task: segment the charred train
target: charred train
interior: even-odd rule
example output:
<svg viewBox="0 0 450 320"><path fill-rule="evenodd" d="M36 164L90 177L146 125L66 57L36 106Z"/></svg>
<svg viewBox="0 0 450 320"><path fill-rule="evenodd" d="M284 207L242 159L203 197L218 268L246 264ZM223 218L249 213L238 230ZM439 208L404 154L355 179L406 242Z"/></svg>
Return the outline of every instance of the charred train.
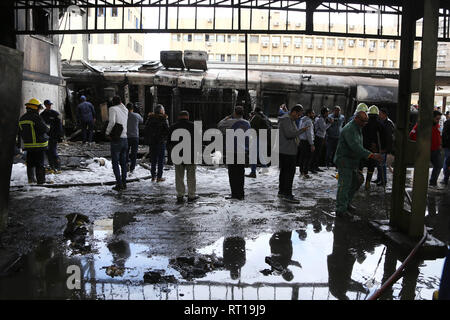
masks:
<svg viewBox="0 0 450 320"><path fill-rule="evenodd" d="M391 118L395 121L395 109L397 102L398 81L394 79L353 76L345 76L257 70L249 70L246 78L245 70L213 69L203 71L163 69L158 63L150 64L113 67L107 66L83 64L63 66L63 74L66 78L69 93L65 109L66 129L75 123L75 110L79 96L84 95L94 104L102 121L97 122L97 132L101 132L107 119L107 107L112 96L119 95L127 102L132 102L136 104L140 113L145 117L157 103L163 104L172 124L180 110L189 110L192 120L202 120L204 130L215 127L218 121L230 113L237 104L243 105L247 113L258 106L271 118L277 118L279 106L284 103L289 107L299 103L306 108L312 108L318 113L322 107L332 107L339 105L347 120L352 115L358 103L363 102L388 109Z"/></svg>

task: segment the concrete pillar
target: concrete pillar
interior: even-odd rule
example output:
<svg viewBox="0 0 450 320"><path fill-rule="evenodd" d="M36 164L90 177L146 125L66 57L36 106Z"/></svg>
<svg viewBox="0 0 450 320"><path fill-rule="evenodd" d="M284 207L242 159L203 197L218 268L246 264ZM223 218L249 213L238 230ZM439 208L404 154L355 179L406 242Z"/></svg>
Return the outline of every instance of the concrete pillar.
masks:
<svg viewBox="0 0 450 320"><path fill-rule="evenodd" d="M412 237L419 237L423 236L424 219L426 207L430 159L430 154L432 123L433 119L432 115L434 106L436 71L437 40L438 32L439 4L440 0L424 0L423 35L421 57L421 80L419 117L416 143L417 147L413 185L412 206L412 214L408 233Z"/></svg>
<svg viewBox="0 0 450 320"><path fill-rule="evenodd" d="M400 51L400 68L399 79L398 102L396 114L396 129L395 160L393 182L391 206L390 219L390 225L402 229L407 233L407 223L402 224L405 215L404 208L406 173L407 151L407 145L409 130L409 119L411 96L411 88L412 70L414 50L415 26L416 21L414 15L414 4L410 1L404 1L402 9L402 35Z"/></svg>
<svg viewBox="0 0 450 320"><path fill-rule="evenodd" d="M0 144L2 147L2 151L0 154L0 232L5 229L7 225L9 192L12 166L16 139L20 112L23 103L22 98L23 52L13 49L5 47L0 45L0 75L7 75L8 81L0 81L0 97L2 97L2 115L0 118Z"/></svg>

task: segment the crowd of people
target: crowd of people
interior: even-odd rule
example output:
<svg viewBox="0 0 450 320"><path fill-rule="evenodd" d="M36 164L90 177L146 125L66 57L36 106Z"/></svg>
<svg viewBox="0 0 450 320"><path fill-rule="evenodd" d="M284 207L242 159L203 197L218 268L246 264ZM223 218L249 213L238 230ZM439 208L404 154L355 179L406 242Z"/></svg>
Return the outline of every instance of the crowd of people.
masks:
<svg viewBox="0 0 450 320"><path fill-rule="evenodd" d="M278 198L294 203L300 203L291 190L298 166L299 177L305 181L313 175L323 171L324 167L336 167L338 183L336 214L343 215L354 210L350 200L363 183L366 190L370 190L372 182L384 187L387 181L387 156L394 153L395 125L388 115L388 110L373 105L369 107L361 102L347 122L338 105L331 110L324 106L318 115L310 108L305 110L299 103L289 109L285 104L280 106L278 117L279 177ZM64 134L59 113L51 108L53 103L49 100L44 100L45 110L39 115L40 110L44 108L37 99L31 99L26 105L27 112L19 120L19 134L23 141L23 147L27 152L27 171L29 182L45 183L44 156L46 152L50 169L58 173L61 167L56 145ZM115 96L109 109L109 119L105 134L110 140L111 159L116 182L114 190L119 191L127 189L127 173L133 173L136 166L139 141L139 126L145 122L139 112L134 112L134 103L129 103L125 106L119 96ZM190 120L188 111L184 110L178 113L176 123L170 124L163 105L157 104L146 117L144 133L144 143L149 146L150 169L153 182L162 182L165 157L179 141L171 141L172 133L178 129L184 129L194 138L194 123ZM447 185L450 173L450 116L448 111L444 117L439 110L435 110L431 146L431 161L433 168L429 183L430 187L435 186L442 167L444 171L443 184ZM244 182L246 177L257 179L257 164L262 167L261 172L267 172L267 161L260 158L258 138L258 163L249 164L248 153L248 140L241 149L234 145L234 164L227 164L231 195L227 198L241 200L245 198ZM263 129L268 130L268 140L271 136L270 131L274 125L258 106L250 115L246 115L242 106L236 106L231 114L217 123L217 128L225 135L227 130L243 130L254 129L257 134ZM186 191L184 180L185 172L187 179L187 201L194 201L199 198L196 194L196 156L193 144L191 154L187 161L175 164L177 202L184 202ZM93 144L93 130L96 119L95 107L82 95L77 110L78 124L82 131L82 144ZM410 132L410 140L416 140L417 123ZM236 160L241 156L246 159L243 164ZM247 166L251 169L250 174L244 174ZM372 180L376 168L377 178ZM365 178L363 168L367 168Z"/></svg>

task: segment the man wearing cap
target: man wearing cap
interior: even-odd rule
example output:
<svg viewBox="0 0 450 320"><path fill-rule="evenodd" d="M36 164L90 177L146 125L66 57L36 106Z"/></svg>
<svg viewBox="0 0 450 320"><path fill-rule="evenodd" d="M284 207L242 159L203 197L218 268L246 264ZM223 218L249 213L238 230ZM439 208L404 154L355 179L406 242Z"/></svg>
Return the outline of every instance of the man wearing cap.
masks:
<svg viewBox="0 0 450 320"><path fill-rule="evenodd" d="M364 148L363 144L362 129L368 122L368 115L363 111L359 111L353 120L348 123L342 130L334 158L334 162L337 167L339 176L338 181L338 186L336 200L336 216L340 217L348 215L348 211L354 211L356 208L350 205L354 195L360 186L358 170L361 159L374 159L381 162L381 155L378 153L374 153Z"/></svg>
<svg viewBox="0 0 450 320"><path fill-rule="evenodd" d="M48 146L48 135L49 129L45 124L39 113L39 109L43 109L39 100L34 98L29 100L29 102L25 104L26 108L26 113L19 118L19 135L23 141L23 148L27 153L27 174L29 183L35 182L37 179L37 184L45 184L44 153Z"/></svg>
<svg viewBox="0 0 450 320"><path fill-rule="evenodd" d="M53 104L49 99L44 101L45 110L40 114L46 124L50 127L49 134L49 138L47 154L49 165L52 171L56 173L60 171L60 160L57 151L57 144L63 135L63 130L60 115L56 110L50 109Z"/></svg>
<svg viewBox="0 0 450 320"><path fill-rule="evenodd" d="M93 138L93 134L94 124L96 119L96 115L94 107L90 102L86 101L86 98L83 94L80 98L81 102L77 107L77 119L82 130L82 134L83 144L87 143L91 144Z"/></svg>

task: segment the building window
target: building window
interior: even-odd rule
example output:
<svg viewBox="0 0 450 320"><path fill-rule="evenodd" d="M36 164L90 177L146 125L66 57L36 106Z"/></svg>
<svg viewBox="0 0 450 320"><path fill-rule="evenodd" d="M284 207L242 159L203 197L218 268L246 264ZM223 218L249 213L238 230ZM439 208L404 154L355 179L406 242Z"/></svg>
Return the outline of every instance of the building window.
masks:
<svg viewBox="0 0 450 320"><path fill-rule="evenodd" d="M323 38L316 38L316 46L319 50L320 49L323 47Z"/></svg>
<svg viewBox="0 0 450 320"><path fill-rule="evenodd" d="M178 34L172 34L172 41L178 41Z"/></svg>
<svg viewBox="0 0 450 320"><path fill-rule="evenodd" d="M255 35L251 35L250 38L250 43L259 43L259 36Z"/></svg>
<svg viewBox="0 0 450 320"><path fill-rule="evenodd" d="M111 12L111 16L113 17L117 17L118 15L118 8L112 8Z"/></svg>
<svg viewBox="0 0 450 320"><path fill-rule="evenodd" d="M274 63L280 63L280 56L278 55L273 55L271 60L273 64Z"/></svg>
<svg viewBox="0 0 450 320"><path fill-rule="evenodd" d="M313 39L308 37L306 38L305 39L305 44L306 48L311 49L313 48Z"/></svg>
<svg viewBox="0 0 450 320"><path fill-rule="evenodd" d="M286 64L290 64L290 58L292 57L288 56L283 56L283 63Z"/></svg>
<svg viewBox="0 0 450 320"><path fill-rule="evenodd" d="M342 49L343 47L344 49L345 44L345 40L343 39L338 39L338 47Z"/></svg>
<svg viewBox="0 0 450 320"><path fill-rule="evenodd" d="M225 41L225 36L223 35L217 35L216 39L218 39L215 41L224 43Z"/></svg>
<svg viewBox="0 0 450 320"><path fill-rule="evenodd" d="M355 40L353 39L349 39L348 42L348 46L350 47L354 47L355 45Z"/></svg>
<svg viewBox="0 0 450 320"><path fill-rule="evenodd" d="M358 66L364 66L365 60L363 59L358 59Z"/></svg>
<svg viewBox="0 0 450 320"><path fill-rule="evenodd" d="M205 42L214 42L215 40L215 35L213 34L205 34Z"/></svg>
<svg viewBox="0 0 450 320"><path fill-rule="evenodd" d="M336 58L336 65L341 66L343 65L343 58Z"/></svg>
<svg viewBox="0 0 450 320"><path fill-rule="evenodd" d="M334 63L334 58L326 58L326 65L333 65Z"/></svg>
<svg viewBox="0 0 450 320"><path fill-rule="evenodd" d="M373 59L369 59L368 62L368 66L370 67L374 67L375 65L375 60Z"/></svg>
<svg viewBox="0 0 450 320"><path fill-rule="evenodd" d="M263 63L269 63L269 55L261 55L261 57L260 62Z"/></svg>
<svg viewBox="0 0 450 320"><path fill-rule="evenodd" d="M239 42L241 43L245 43L245 35L239 35Z"/></svg>
<svg viewBox="0 0 450 320"><path fill-rule="evenodd" d="M135 18L135 21L136 29L139 29L139 20L136 16Z"/></svg>
<svg viewBox="0 0 450 320"><path fill-rule="evenodd" d="M71 44L76 44L77 43L77 39L78 35L74 34L72 35L71 36Z"/></svg>
<svg viewBox="0 0 450 320"><path fill-rule="evenodd" d="M354 64L354 59L350 58L351 59L347 59L347 66L353 66Z"/></svg>
<svg viewBox="0 0 450 320"><path fill-rule="evenodd" d="M334 47L335 45L335 39L328 38L327 41L327 47L330 49Z"/></svg>
<svg viewBox="0 0 450 320"><path fill-rule="evenodd" d="M128 9L128 21L131 21L131 9Z"/></svg>
<svg viewBox="0 0 450 320"><path fill-rule="evenodd" d="M390 40L389 43L390 49L395 49L396 47L396 41L394 40Z"/></svg>
<svg viewBox="0 0 450 320"><path fill-rule="evenodd" d="M389 67L392 68L396 68L396 61L394 60L390 60L389 63Z"/></svg>
<svg viewBox="0 0 450 320"><path fill-rule="evenodd" d="M92 43L92 39L91 34L88 34L88 43L91 44Z"/></svg>
<svg viewBox="0 0 450 320"><path fill-rule="evenodd" d="M380 49L381 48L385 48L386 46L386 42L384 41L380 41L379 44Z"/></svg>
<svg viewBox="0 0 450 320"><path fill-rule="evenodd" d="M112 43L115 44L119 44L119 37L117 33L113 33L115 34L112 34Z"/></svg>
<svg viewBox="0 0 450 320"><path fill-rule="evenodd" d="M293 59L294 64L301 64L301 57L299 56L294 56L294 61Z"/></svg>
<svg viewBox="0 0 450 320"><path fill-rule="evenodd" d="M315 64L318 65L322 65L323 63L323 58L321 57L316 57L315 60Z"/></svg>
<svg viewBox="0 0 450 320"><path fill-rule="evenodd" d="M283 37L283 43L285 47L288 47L291 43L291 37Z"/></svg>
<svg viewBox="0 0 450 320"><path fill-rule="evenodd" d="M238 57L238 62L245 62L245 55L243 54L239 54Z"/></svg>
<svg viewBox="0 0 450 320"><path fill-rule="evenodd" d="M214 54L208 54L208 61L213 61L214 59Z"/></svg>
<svg viewBox="0 0 450 320"><path fill-rule="evenodd" d="M366 45L366 41L364 40L358 40L358 46L361 47L365 47Z"/></svg>
<svg viewBox="0 0 450 320"><path fill-rule="evenodd" d="M99 17L104 15L105 13L105 8L97 8L97 16L99 16Z"/></svg>
<svg viewBox="0 0 450 320"><path fill-rule="evenodd" d="M228 35L227 38L228 43L235 43L237 39L238 38L234 35Z"/></svg>
<svg viewBox="0 0 450 320"><path fill-rule="evenodd" d="M294 37L294 44L296 48L300 48L302 44L302 38L298 37Z"/></svg>
<svg viewBox="0 0 450 320"><path fill-rule="evenodd" d="M184 42L192 42L192 34L184 34Z"/></svg>
<svg viewBox="0 0 450 320"><path fill-rule="evenodd" d="M131 48L132 48L132 37L130 36L128 36L128 47Z"/></svg>
<svg viewBox="0 0 450 320"><path fill-rule="evenodd" d="M103 44L104 42L104 35L102 34L98 34L97 37L97 43L99 44Z"/></svg>
<svg viewBox="0 0 450 320"><path fill-rule="evenodd" d="M376 41L372 40L370 40L369 43L369 48L375 48L376 46Z"/></svg>
<svg viewBox="0 0 450 320"><path fill-rule="evenodd" d="M311 57L305 57L304 60L304 64L312 64L313 60L313 58Z"/></svg>
<svg viewBox="0 0 450 320"><path fill-rule="evenodd" d="M203 34L195 34L194 37L194 41L203 41Z"/></svg>
<svg viewBox="0 0 450 320"><path fill-rule="evenodd" d="M378 67L384 67L385 65L385 60L379 60L378 63Z"/></svg>
<svg viewBox="0 0 450 320"><path fill-rule="evenodd" d="M249 62L252 63L257 63L258 61L258 55L251 55L253 54L249 55Z"/></svg>

